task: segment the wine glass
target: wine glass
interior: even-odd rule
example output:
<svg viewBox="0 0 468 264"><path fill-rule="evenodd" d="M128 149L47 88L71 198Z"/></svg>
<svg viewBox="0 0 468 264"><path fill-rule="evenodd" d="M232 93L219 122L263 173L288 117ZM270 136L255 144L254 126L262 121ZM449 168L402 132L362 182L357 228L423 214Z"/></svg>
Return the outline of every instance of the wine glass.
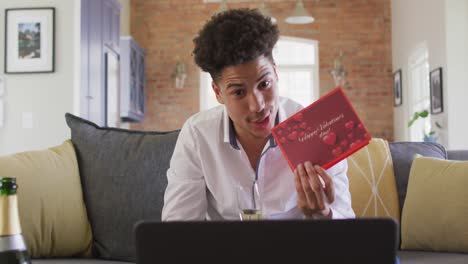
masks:
<svg viewBox="0 0 468 264"><path fill-rule="evenodd" d="M238 184L236 189L237 193L237 199L238 203L240 220L242 221L253 220L258 220L262 219L262 202L259 190L257 181L254 181L251 186L246 187L240 184Z"/></svg>

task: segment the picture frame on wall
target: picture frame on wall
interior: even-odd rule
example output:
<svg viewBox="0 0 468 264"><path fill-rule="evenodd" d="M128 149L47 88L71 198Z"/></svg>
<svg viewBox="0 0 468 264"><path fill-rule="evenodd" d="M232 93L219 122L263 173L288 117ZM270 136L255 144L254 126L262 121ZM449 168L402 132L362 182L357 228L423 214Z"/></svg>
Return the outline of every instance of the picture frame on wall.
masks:
<svg viewBox="0 0 468 264"><path fill-rule="evenodd" d="M443 112L443 89L442 68L440 67L435 69L430 72L430 98L431 114L438 114Z"/></svg>
<svg viewBox="0 0 468 264"><path fill-rule="evenodd" d="M398 69L393 75L394 96L394 106L401 106L402 104L403 99L402 90L402 73L401 69Z"/></svg>
<svg viewBox="0 0 468 264"><path fill-rule="evenodd" d="M42 7L38 8L14 8L5 10L5 63L4 72L9 74L20 73L49 73L54 72L55 62L54 63L55 43L55 8L51 7Z"/></svg>

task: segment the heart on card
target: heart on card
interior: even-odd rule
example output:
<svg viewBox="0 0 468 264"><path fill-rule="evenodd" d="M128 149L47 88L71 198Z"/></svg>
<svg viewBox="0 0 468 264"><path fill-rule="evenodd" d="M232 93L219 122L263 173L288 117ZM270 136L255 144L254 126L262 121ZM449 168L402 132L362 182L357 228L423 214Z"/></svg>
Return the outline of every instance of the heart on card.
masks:
<svg viewBox="0 0 468 264"><path fill-rule="evenodd" d="M358 139L356 140L352 143L351 142L350 149L354 149L354 148L358 147L358 144L359 146L362 142L362 141Z"/></svg>
<svg viewBox="0 0 468 264"><path fill-rule="evenodd" d="M336 148L332 150L332 154L336 157L342 154L343 152L342 153L342 148L338 146L337 148L336 146Z"/></svg>
<svg viewBox="0 0 468 264"><path fill-rule="evenodd" d="M354 122L353 121L349 121L345 123L345 125L346 129L351 130L354 128Z"/></svg>
<svg viewBox="0 0 468 264"><path fill-rule="evenodd" d="M336 134L334 132L330 132L322 138L323 142L328 145L332 145L331 146L335 144L336 140Z"/></svg>
<svg viewBox="0 0 468 264"><path fill-rule="evenodd" d="M299 134L295 131L291 132L287 137L290 141L295 141L297 139L298 135Z"/></svg>
<svg viewBox="0 0 468 264"><path fill-rule="evenodd" d="M298 122L302 122L303 121L303 117L302 113L297 113L293 118L294 120Z"/></svg>
<svg viewBox="0 0 468 264"><path fill-rule="evenodd" d="M348 141L346 139L342 139L344 140L341 140L340 145L344 148L346 148L348 144Z"/></svg>

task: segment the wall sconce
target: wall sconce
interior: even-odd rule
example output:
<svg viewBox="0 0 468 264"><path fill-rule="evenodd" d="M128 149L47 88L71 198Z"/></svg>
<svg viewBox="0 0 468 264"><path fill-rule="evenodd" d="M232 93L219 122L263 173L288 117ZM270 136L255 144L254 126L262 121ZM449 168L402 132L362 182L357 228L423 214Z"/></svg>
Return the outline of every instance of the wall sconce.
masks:
<svg viewBox="0 0 468 264"><path fill-rule="evenodd" d="M258 8L261 14L262 14L266 17L270 17L271 21L273 24L277 22L276 18L275 18L272 16L271 16L270 12L265 6L264 0L262 0L260 3Z"/></svg>
<svg viewBox="0 0 468 264"><path fill-rule="evenodd" d="M223 12L228 10L229 8L227 4L227 0L221 0L221 2L220 6L217 11L214 11L216 12L212 15L215 15Z"/></svg>
<svg viewBox="0 0 468 264"><path fill-rule="evenodd" d="M285 22L292 24L306 24L311 23L315 20L314 19L305 9L302 0L296 0L296 5L294 10L290 16L286 18Z"/></svg>
<svg viewBox="0 0 468 264"><path fill-rule="evenodd" d="M261 0L258 7L260 13L266 17L270 17L272 23L276 23L277 20L273 17L270 14L270 12L265 6L264 0ZM216 14L221 13L228 10L229 8L227 4L227 0L221 0L221 2L220 6L216 12L214 13Z"/></svg>
<svg viewBox="0 0 468 264"><path fill-rule="evenodd" d="M337 56L334 60L334 64L333 68L330 72L332 76L335 83L335 86L339 86L343 87L346 83L346 80L347 72L346 72L342 62L343 52L344 51L340 51L339 56Z"/></svg>
<svg viewBox="0 0 468 264"><path fill-rule="evenodd" d="M302 1L303 0L296 0L295 8L291 14L291 15L286 18L286 23L295 24L304 24L313 23L314 19L306 10ZM217 14L228 10L228 6L227 4L228 0L203 0L204 3L215 3L219 2L220 6L214 14ZM270 13L268 9L265 6L265 0L260 0L258 8L261 13L265 16L271 18L272 23L276 23L277 21ZM246 0L240 0L242 1L237 0L237 2L249 2ZM235 0L232 2L236 2Z"/></svg>
<svg viewBox="0 0 468 264"><path fill-rule="evenodd" d="M175 88L178 89L183 89L184 87L186 77L187 77L185 65L181 60L180 57L176 57L176 63L172 75L171 73L171 77L175 80Z"/></svg>

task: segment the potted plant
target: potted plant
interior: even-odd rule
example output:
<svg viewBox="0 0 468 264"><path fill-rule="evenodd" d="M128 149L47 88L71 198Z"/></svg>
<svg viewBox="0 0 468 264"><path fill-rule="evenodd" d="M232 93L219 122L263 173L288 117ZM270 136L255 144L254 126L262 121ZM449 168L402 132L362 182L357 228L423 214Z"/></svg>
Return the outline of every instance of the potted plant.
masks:
<svg viewBox="0 0 468 264"><path fill-rule="evenodd" d="M423 119L429 117L429 111L427 110L423 110L419 112L417 111L415 112L412 118L408 123L408 127L411 127L414 123L414 122L420 118ZM438 138L436 135L436 131L432 129L432 125L428 133L424 132L424 141L427 142L436 142ZM442 129L442 127L437 121L434 123L437 128Z"/></svg>

